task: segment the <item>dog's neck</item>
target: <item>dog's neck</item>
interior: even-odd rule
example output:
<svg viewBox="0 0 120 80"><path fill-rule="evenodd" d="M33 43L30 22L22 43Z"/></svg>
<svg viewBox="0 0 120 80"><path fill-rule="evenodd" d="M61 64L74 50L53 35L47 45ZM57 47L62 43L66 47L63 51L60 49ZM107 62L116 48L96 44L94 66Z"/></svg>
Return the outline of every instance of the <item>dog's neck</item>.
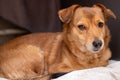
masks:
<svg viewBox="0 0 120 80"><path fill-rule="evenodd" d="M73 61L74 60L78 61L79 64L79 61L83 61L85 60L86 62L87 57L89 61L90 60L93 58L97 57L98 54L91 53L86 51L86 52L81 51L80 48L81 47L78 47L74 41L75 40L72 40L70 36L68 35L70 34L65 34L63 35L67 37L64 38L64 43L65 43L64 47L67 48L64 50L67 50L66 53L63 54L68 54L66 55L70 58L76 58L71 60ZM69 57L69 55L70 55L70 56ZM86 58L85 59L85 57L86 57ZM81 63L82 62L80 62L80 63Z"/></svg>

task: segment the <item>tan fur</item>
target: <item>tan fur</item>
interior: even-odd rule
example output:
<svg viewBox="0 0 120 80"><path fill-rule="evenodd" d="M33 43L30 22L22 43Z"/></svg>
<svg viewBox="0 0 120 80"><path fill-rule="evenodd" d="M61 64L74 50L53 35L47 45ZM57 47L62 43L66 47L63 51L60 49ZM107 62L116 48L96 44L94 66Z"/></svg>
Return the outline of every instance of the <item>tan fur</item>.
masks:
<svg viewBox="0 0 120 80"><path fill-rule="evenodd" d="M115 18L115 16L112 11L108 10L106 7L101 4L97 4L92 7L81 7L78 5L73 5L65 9L59 11L59 16L62 22L64 22L63 28L63 32L53 33L35 33L23 36L15 39L1 46L0 47L0 77L3 77L11 79L30 79L34 77L43 76L54 73L65 72L69 72L74 70L83 69L101 66L106 66L110 57L111 57L111 52L109 49L108 44L110 39L110 35L108 27L105 24L102 29L98 27L98 22L102 22L105 23L108 17L112 17ZM100 51L96 52L92 52L90 44L97 38L103 40L104 44L104 45ZM81 30L77 27L81 24L83 24L86 26L86 30Z"/></svg>

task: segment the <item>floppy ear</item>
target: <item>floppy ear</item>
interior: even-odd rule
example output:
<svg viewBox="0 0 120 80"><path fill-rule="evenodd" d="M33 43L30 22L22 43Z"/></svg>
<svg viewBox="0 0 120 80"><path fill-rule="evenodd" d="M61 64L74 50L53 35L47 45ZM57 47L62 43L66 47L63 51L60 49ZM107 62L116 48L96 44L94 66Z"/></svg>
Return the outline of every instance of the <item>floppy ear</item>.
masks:
<svg viewBox="0 0 120 80"><path fill-rule="evenodd" d="M116 17L114 13L109 9L108 9L103 5L99 3L98 3L93 6L95 7L99 7L102 11L106 20L107 19L110 17L111 17L115 19L116 19Z"/></svg>
<svg viewBox="0 0 120 80"><path fill-rule="evenodd" d="M58 14L61 21L64 22L69 22L73 15L76 8L80 7L80 6L76 4L77 5L73 5L67 8L60 10L59 10Z"/></svg>

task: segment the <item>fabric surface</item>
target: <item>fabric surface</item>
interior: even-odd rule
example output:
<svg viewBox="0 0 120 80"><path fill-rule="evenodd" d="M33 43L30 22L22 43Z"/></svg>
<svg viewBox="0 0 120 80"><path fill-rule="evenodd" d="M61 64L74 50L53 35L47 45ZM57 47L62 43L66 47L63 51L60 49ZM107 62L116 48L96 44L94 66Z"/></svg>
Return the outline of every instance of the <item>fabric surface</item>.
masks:
<svg viewBox="0 0 120 80"><path fill-rule="evenodd" d="M98 67L90 69L80 70L74 71L67 74L63 76L56 79L51 79L54 80L120 80L120 61L114 61L110 62L110 64L106 67Z"/></svg>

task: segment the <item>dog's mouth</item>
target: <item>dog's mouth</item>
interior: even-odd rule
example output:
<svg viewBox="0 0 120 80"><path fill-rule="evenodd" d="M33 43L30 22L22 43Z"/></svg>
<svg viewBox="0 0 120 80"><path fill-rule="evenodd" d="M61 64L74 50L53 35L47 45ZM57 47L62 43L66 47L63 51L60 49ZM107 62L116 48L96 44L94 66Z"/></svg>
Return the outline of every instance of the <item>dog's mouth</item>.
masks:
<svg viewBox="0 0 120 80"><path fill-rule="evenodd" d="M90 51L92 53L97 53L101 51L101 47L100 49L92 48L94 49L88 49L88 51Z"/></svg>
<svg viewBox="0 0 120 80"><path fill-rule="evenodd" d="M101 49L102 48L97 49L99 48L93 48L94 53L95 52L99 52Z"/></svg>
<svg viewBox="0 0 120 80"><path fill-rule="evenodd" d="M98 48L94 48L90 50L88 50L92 53L97 53L101 51L102 49L103 48L96 49Z"/></svg>

